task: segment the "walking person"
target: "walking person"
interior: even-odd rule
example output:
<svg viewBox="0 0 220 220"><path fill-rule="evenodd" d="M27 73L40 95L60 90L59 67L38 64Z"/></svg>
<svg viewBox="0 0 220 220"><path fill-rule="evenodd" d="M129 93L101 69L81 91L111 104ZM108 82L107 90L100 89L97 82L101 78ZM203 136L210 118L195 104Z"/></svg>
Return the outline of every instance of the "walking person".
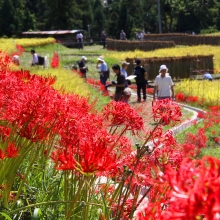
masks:
<svg viewBox="0 0 220 220"><path fill-rule="evenodd" d="M161 65L159 71L159 75L156 77L154 85L154 92L153 99L155 99L155 95L157 95L158 100L169 99L171 98L174 99L174 87L173 89L174 84L172 80L172 79L168 73L168 67L167 69L166 65Z"/></svg>
<svg viewBox="0 0 220 220"><path fill-rule="evenodd" d="M83 78L86 78L86 73L88 70L88 68L85 64L87 60L88 59L84 56L82 56L80 61L78 63L79 69L81 73Z"/></svg>
<svg viewBox="0 0 220 220"><path fill-rule="evenodd" d="M126 34L122 29L120 35L120 40L126 40Z"/></svg>
<svg viewBox="0 0 220 220"><path fill-rule="evenodd" d="M103 49L106 48L106 40L107 36L104 30L103 32L102 30L101 39L103 45Z"/></svg>
<svg viewBox="0 0 220 220"><path fill-rule="evenodd" d="M142 89L143 97L143 101L146 101L146 88L148 77L148 75L146 70L143 66L139 65L141 64L141 60L140 59L136 59L135 61L136 67L134 69L134 73L133 73L136 77L135 79L137 87L137 101L140 102L141 102L141 91Z"/></svg>
<svg viewBox="0 0 220 220"><path fill-rule="evenodd" d="M97 68L100 75L100 83L105 86L106 84L106 82L109 77L109 70L107 65L102 56L98 57L100 58L97 58L98 61L96 67Z"/></svg>
<svg viewBox="0 0 220 220"><path fill-rule="evenodd" d="M81 32L79 32L76 36L78 44L78 49L80 49L78 50L83 49L83 36Z"/></svg>
<svg viewBox="0 0 220 220"><path fill-rule="evenodd" d="M114 100L117 101L123 101L123 92L125 88L125 76L121 73L121 69L119 65L118 64L114 64L112 67L112 69L116 75L117 78L115 83L115 81L112 81L112 86L115 86L116 87L115 91L115 95Z"/></svg>

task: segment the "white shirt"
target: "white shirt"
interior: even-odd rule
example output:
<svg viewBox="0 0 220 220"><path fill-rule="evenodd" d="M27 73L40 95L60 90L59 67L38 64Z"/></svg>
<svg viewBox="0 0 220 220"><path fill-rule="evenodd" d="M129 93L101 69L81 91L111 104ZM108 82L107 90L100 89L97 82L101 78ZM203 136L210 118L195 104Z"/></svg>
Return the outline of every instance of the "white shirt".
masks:
<svg viewBox="0 0 220 220"><path fill-rule="evenodd" d="M36 53L33 54L33 59L32 63L34 64L38 64L39 60L38 61L38 57Z"/></svg>
<svg viewBox="0 0 220 220"><path fill-rule="evenodd" d="M81 39L82 40L83 39L83 35L80 33L78 33L76 37L78 38L76 39Z"/></svg>
<svg viewBox="0 0 220 220"><path fill-rule="evenodd" d="M174 84L170 76L168 75L163 76L165 77L161 77L161 75L158 75L155 80L154 86L158 86L158 97L170 97L171 95L171 89L170 89Z"/></svg>

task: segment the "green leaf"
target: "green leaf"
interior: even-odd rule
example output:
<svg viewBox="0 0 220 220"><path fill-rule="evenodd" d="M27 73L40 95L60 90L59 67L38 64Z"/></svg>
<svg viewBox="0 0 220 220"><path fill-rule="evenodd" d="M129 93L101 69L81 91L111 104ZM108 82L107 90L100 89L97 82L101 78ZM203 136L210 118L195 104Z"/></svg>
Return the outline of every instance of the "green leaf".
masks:
<svg viewBox="0 0 220 220"><path fill-rule="evenodd" d="M33 220L38 220L42 219L41 216L42 218L42 213L40 209L41 208L35 208L33 214Z"/></svg>
<svg viewBox="0 0 220 220"><path fill-rule="evenodd" d="M101 191L102 201L103 199L103 204L104 208L103 206L104 210L103 209L105 217L107 217L107 219L109 219L109 215L108 210L104 196L102 192Z"/></svg>
<svg viewBox="0 0 220 220"><path fill-rule="evenodd" d="M0 215L6 217L4 219L8 220L12 220L8 215L2 212L0 212Z"/></svg>

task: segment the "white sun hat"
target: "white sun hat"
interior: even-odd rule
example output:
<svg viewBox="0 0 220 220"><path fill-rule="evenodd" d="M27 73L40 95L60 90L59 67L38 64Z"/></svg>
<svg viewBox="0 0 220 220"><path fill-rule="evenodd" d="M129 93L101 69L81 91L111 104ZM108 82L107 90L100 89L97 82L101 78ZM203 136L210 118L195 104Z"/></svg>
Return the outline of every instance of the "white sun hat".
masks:
<svg viewBox="0 0 220 220"><path fill-rule="evenodd" d="M168 69L166 65L161 65L159 71L160 72L162 71L160 70L166 69L167 72L168 70Z"/></svg>
<svg viewBox="0 0 220 220"><path fill-rule="evenodd" d="M82 56L81 59L86 60L88 59L84 56Z"/></svg>
<svg viewBox="0 0 220 220"><path fill-rule="evenodd" d="M103 56L99 56L101 57L97 58L97 60L104 62L104 57Z"/></svg>

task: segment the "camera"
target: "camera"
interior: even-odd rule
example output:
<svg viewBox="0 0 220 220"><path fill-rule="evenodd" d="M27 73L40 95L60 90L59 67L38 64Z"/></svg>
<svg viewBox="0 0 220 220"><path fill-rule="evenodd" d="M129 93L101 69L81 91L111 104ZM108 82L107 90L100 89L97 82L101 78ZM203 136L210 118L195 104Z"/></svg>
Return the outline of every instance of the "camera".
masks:
<svg viewBox="0 0 220 220"><path fill-rule="evenodd" d="M104 88L107 88L111 86L112 86L112 84L108 84L104 86L106 87Z"/></svg>

